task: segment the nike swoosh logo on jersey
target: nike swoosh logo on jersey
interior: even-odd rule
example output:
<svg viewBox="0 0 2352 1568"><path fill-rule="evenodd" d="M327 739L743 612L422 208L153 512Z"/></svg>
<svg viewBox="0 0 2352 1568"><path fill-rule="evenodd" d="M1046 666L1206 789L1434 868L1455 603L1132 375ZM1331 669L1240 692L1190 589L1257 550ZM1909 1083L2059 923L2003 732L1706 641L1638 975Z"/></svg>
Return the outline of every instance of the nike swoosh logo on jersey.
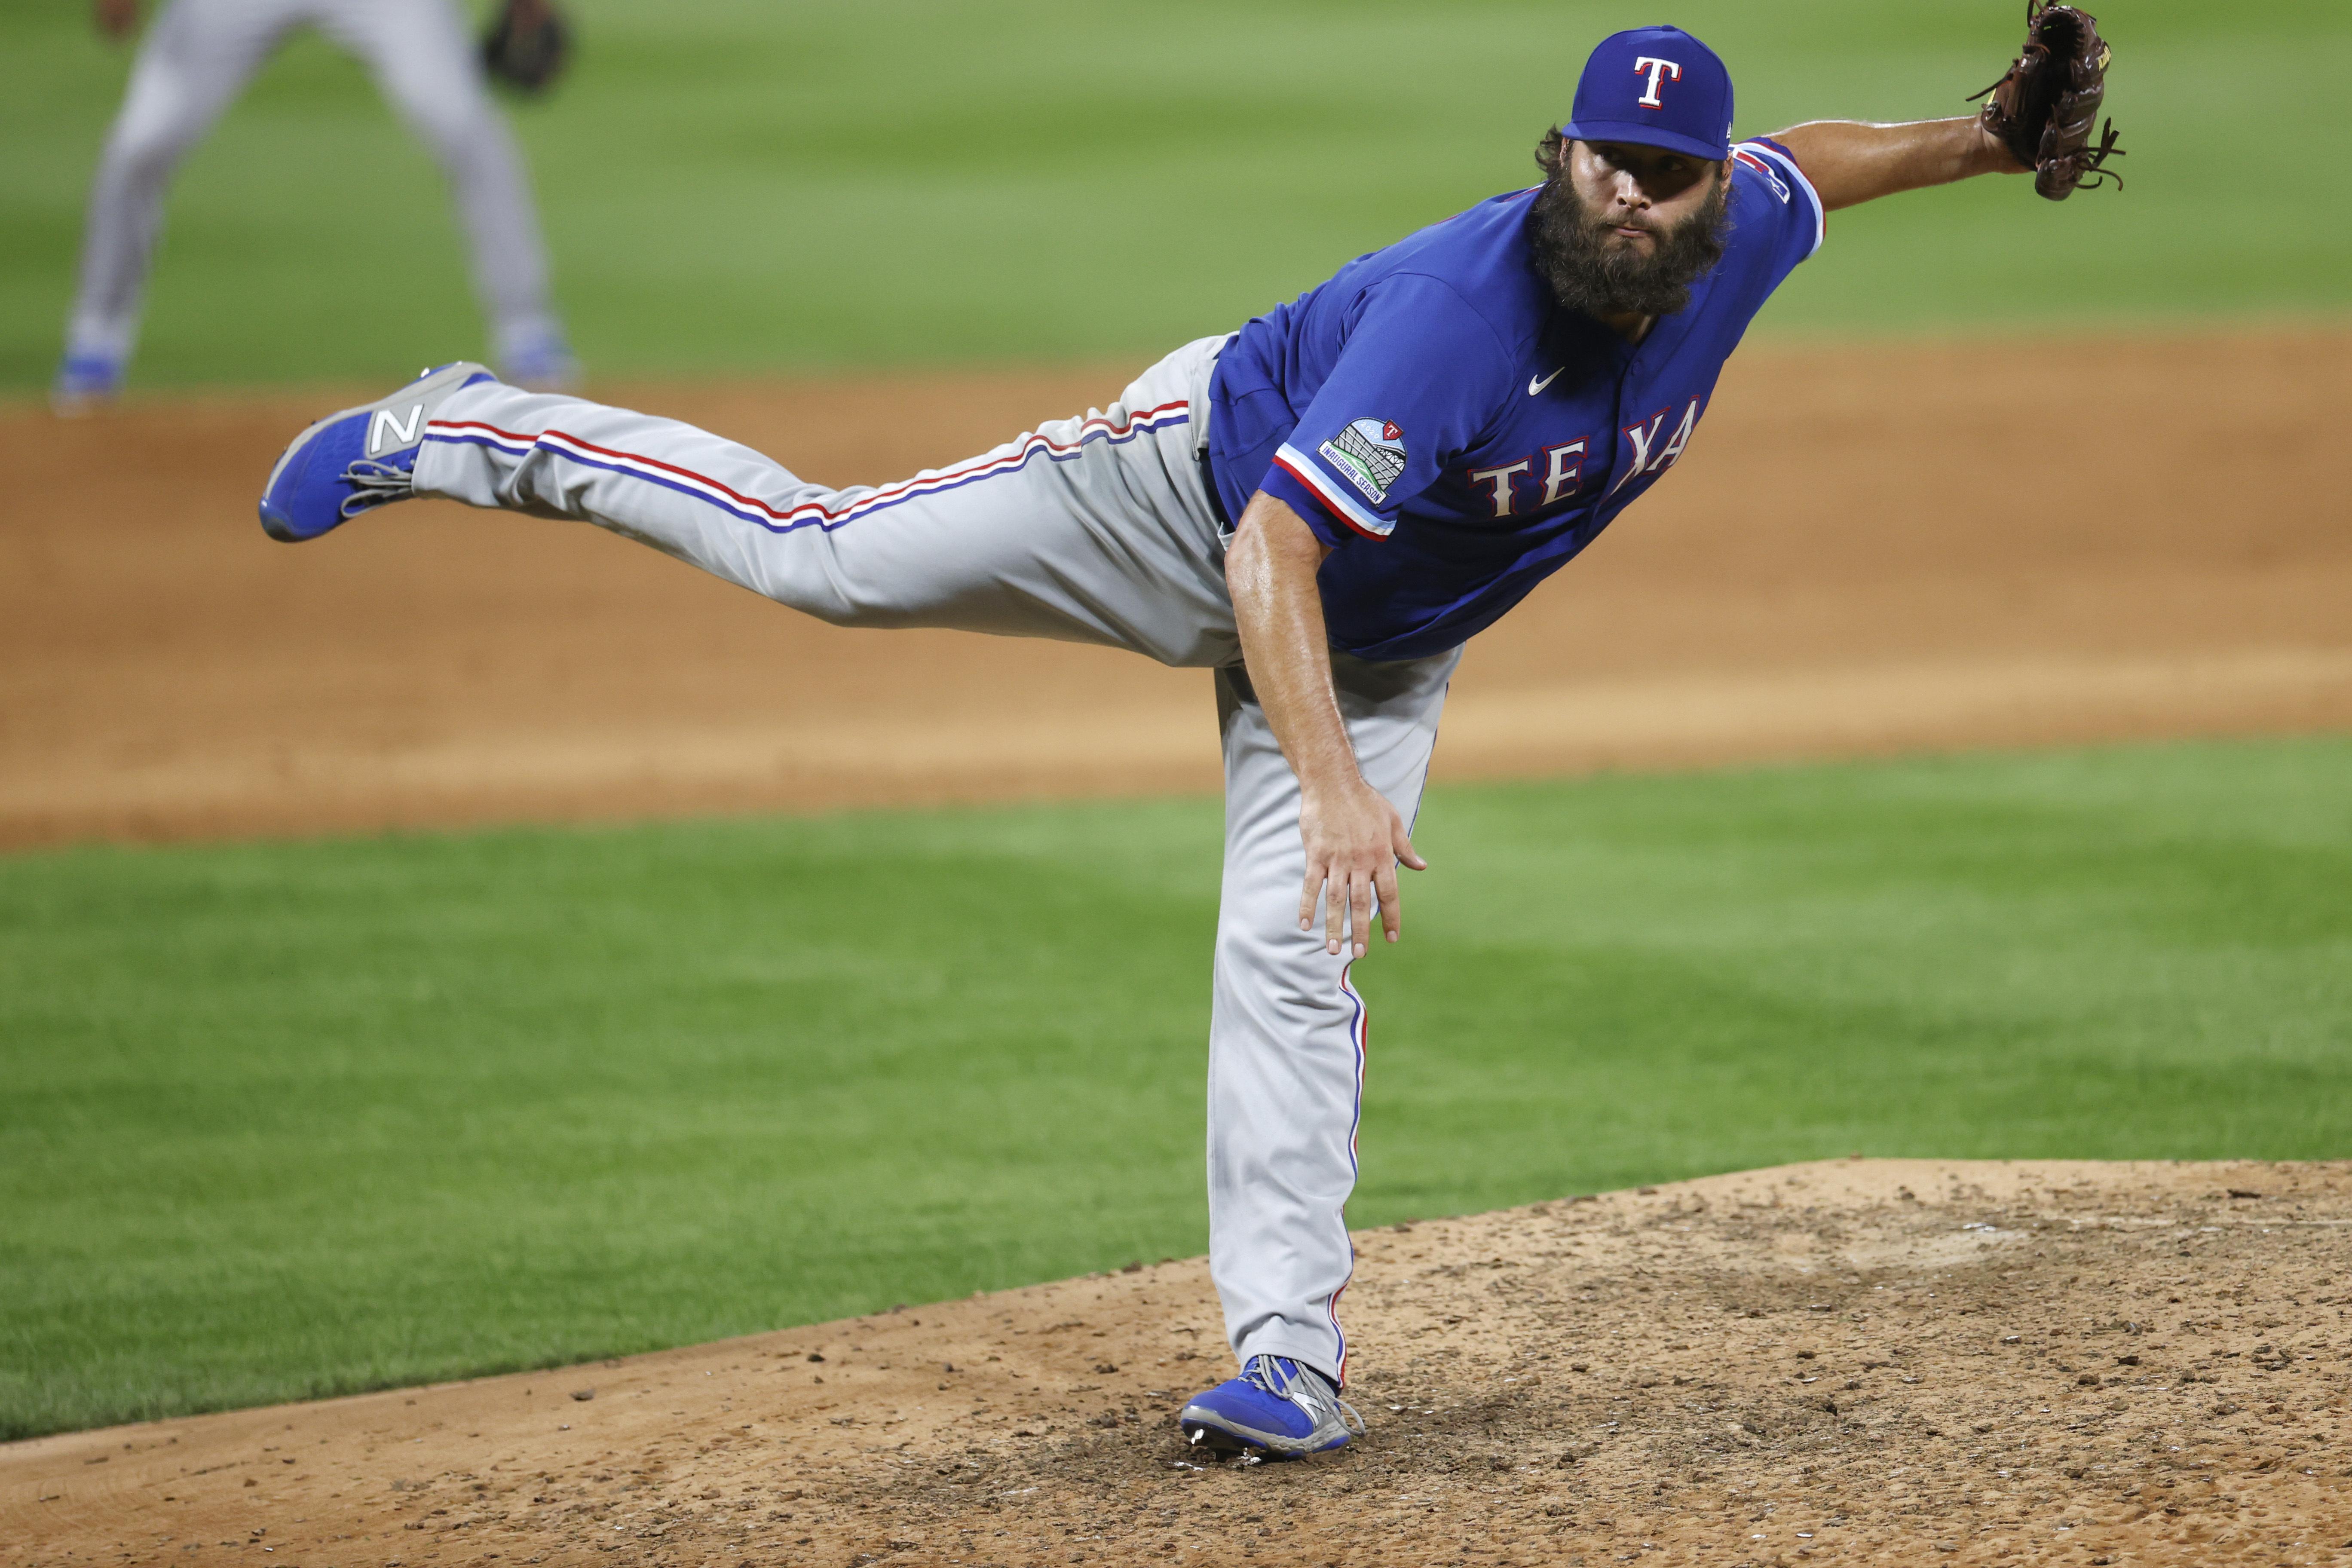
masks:
<svg viewBox="0 0 2352 1568"><path fill-rule="evenodd" d="M1550 374L1537 378L1531 378L1528 386L1528 395L1532 397L1537 395L1563 372L1561 368L1556 368Z"/></svg>

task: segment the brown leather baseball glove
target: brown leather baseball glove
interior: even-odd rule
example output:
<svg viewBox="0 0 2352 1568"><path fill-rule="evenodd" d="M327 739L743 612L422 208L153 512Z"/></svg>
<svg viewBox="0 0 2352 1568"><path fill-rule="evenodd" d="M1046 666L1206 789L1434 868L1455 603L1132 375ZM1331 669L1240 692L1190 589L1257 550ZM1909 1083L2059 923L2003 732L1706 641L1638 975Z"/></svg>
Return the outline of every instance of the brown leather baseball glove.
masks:
<svg viewBox="0 0 2352 1568"><path fill-rule="evenodd" d="M2063 200L2077 189L2111 180L2121 188L2120 173L2104 167L2108 158L2124 155L2110 119L2095 146L2091 138L2102 102L2110 50L2090 14L2072 5L2027 0L2029 36L2022 52L2000 81L1970 99L1987 98L1980 122L2021 164L2035 171L2034 189L2045 199Z"/></svg>
<svg viewBox="0 0 2352 1568"><path fill-rule="evenodd" d="M569 26L549 0L505 0L481 40L483 66L491 78L529 95L543 91L562 74L570 54Z"/></svg>

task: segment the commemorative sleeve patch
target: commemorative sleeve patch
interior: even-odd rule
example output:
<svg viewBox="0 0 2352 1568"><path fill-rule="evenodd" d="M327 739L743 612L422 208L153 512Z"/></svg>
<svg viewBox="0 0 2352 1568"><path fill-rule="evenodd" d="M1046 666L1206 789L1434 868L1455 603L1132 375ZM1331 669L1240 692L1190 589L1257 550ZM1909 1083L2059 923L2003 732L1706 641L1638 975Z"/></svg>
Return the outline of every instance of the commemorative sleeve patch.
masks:
<svg viewBox="0 0 2352 1568"><path fill-rule="evenodd" d="M1400 426L1377 419L1359 419L1320 446L1318 454L1355 486L1376 507L1387 506L1390 489L1407 465L1406 449Z"/></svg>

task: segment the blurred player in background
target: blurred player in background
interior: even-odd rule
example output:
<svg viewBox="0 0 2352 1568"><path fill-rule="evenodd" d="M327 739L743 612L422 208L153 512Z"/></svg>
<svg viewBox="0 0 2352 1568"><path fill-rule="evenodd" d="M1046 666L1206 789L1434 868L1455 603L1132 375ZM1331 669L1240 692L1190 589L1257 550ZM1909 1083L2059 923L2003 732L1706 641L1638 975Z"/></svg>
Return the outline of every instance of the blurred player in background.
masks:
<svg viewBox="0 0 2352 1568"><path fill-rule="evenodd" d="M147 275L168 184L176 168L291 29L312 25L366 66L384 95L430 146L451 184L471 248L474 282L490 324L495 355L503 373L519 384L555 390L576 380L576 368L550 299L544 246L520 151L485 89L484 66L451 0L168 0L148 30L93 184L66 353L53 387L52 404L62 415L81 412L117 395L134 346ZM539 86L560 62L561 33L546 0L508 0L490 45L494 68L516 38L552 44ZM95 23L109 37L124 38L139 25L140 0L93 0Z"/></svg>

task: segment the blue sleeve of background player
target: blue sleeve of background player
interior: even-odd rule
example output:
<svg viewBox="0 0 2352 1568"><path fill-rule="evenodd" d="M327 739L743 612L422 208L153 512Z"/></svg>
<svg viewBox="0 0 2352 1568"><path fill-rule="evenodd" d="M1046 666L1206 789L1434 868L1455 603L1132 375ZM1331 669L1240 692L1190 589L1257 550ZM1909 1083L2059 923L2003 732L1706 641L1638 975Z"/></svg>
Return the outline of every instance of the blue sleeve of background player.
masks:
<svg viewBox="0 0 2352 1568"><path fill-rule="evenodd" d="M1767 138L1755 138L1735 144L1732 153L1735 185L1735 223L1745 241L1751 223L1761 232L1763 242L1750 262L1758 286L1754 297L1758 306L1798 265L1816 252L1825 237L1825 211L1819 195L1787 149Z"/></svg>
<svg viewBox="0 0 2352 1568"><path fill-rule="evenodd" d="M1366 289L1347 332L1337 362L1275 458L1260 489L1290 506L1325 542L1338 548L1354 538L1383 539L1393 530L1401 506L1424 490L1491 419L1493 390L1510 384L1515 363L1495 330L1448 285L1422 274L1397 274Z"/></svg>

